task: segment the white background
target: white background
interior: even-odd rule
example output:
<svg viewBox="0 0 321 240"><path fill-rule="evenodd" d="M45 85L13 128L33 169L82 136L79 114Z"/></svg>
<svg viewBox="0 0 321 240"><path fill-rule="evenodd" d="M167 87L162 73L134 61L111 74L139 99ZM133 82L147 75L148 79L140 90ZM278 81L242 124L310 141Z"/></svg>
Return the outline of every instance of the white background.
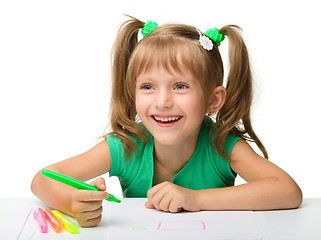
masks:
<svg viewBox="0 0 321 240"><path fill-rule="evenodd" d="M35 173L43 167L86 151L98 142L108 123L110 88L110 51L119 25L127 19L123 14L130 14L144 21L153 20L161 24L174 22L190 24L204 31L215 26L219 28L227 24L236 24L242 27L251 58L256 79L255 87L256 91L253 113L253 126L269 150L270 160L285 170L295 179L302 189L305 197L321 197L319 170L321 158L319 154L320 117L320 56L321 52L320 15L318 1L163 1L103 1L63 0L47 1L43 0L15 1L0 1L0 180L1 188L0 197L28 197L33 196L30 190L30 183ZM121 197L121 191L116 179L110 178L107 189L117 197ZM224 41L221 47L224 62L227 60L226 49L229 41Z"/></svg>

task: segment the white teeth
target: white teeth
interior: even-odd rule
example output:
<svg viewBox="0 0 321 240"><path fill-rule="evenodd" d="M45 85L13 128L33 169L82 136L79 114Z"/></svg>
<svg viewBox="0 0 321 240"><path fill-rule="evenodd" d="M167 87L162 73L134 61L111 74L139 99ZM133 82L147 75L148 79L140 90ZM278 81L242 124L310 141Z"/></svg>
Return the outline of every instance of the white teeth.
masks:
<svg viewBox="0 0 321 240"><path fill-rule="evenodd" d="M154 116L154 117L157 121L166 122L171 121L175 121L179 119L181 117L171 117L167 118L159 117Z"/></svg>

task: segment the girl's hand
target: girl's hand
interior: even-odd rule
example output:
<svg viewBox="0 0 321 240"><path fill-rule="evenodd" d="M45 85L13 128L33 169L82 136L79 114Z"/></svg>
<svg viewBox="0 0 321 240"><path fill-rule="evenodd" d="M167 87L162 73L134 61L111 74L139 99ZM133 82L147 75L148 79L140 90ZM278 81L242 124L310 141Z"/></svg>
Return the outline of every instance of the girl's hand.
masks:
<svg viewBox="0 0 321 240"><path fill-rule="evenodd" d="M102 207L102 201L110 196L105 192L106 188L105 183L105 179L101 177L90 183L90 184L95 186L101 190L101 191L77 190L72 193L71 206L72 213L79 223L81 227L92 227L97 225L101 220L102 216L101 216L103 208Z"/></svg>
<svg viewBox="0 0 321 240"><path fill-rule="evenodd" d="M148 201L144 204L148 208L155 208L162 211L176 213L182 210L191 211L199 211L201 210L198 203L196 191L181 187L170 182L162 182L148 190L147 194L148 196Z"/></svg>

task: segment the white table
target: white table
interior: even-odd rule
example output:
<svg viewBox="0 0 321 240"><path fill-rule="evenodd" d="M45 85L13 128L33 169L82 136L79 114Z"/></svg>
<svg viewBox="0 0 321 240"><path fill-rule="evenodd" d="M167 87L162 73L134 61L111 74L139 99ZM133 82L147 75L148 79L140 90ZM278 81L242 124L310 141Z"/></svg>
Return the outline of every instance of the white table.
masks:
<svg viewBox="0 0 321 240"><path fill-rule="evenodd" d="M283 239L296 240L321 240L321 198L306 198L300 208L292 210L270 211L262 211L254 212L255 217L267 234L262 238L254 238L257 239L268 239L279 240ZM12 228L8 227L4 228L3 224L0 224L0 239L6 240L15 239L30 239L34 240L41 239L109 239L111 229L119 220L110 218L109 210L112 209L115 203L109 203L105 200L104 205L103 220L99 225L93 228L80 228L80 234L74 235L66 232L58 234L51 231L45 235L40 232L32 218L32 213L24 223L25 225L21 233L17 228L16 233L10 232ZM26 213L37 207L45 208L47 206L36 198L0 198L0 223L6 220L5 210L16 208L20 209L25 208L28 210L23 213L15 212L16 218L21 220L27 218ZM122 199L125 203L129 201L135 201L140 203L138 209L134 210L144 212L146 210L143 204L147 199ZM25 231L28 226L34 226L33 233ZM127 218L134 218L139 216L133 216L133 214L128 214ZM70 217L75 223L79 226L76 220ZM170 230L167 239L170 240ZM131 212L131 209L127 209L129 213ZM240 213L236 211L235 214ZM20 234L18 238L19 231ZM121 238L116 239L121 240Z"/></svg>

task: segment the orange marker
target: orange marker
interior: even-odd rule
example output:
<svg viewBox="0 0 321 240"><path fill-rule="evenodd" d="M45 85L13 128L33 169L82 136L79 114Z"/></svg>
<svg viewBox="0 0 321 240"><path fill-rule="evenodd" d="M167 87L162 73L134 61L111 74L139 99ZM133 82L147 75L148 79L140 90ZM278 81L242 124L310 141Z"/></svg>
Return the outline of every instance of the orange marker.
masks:
<svg viewBox="0 0 321 240"><path fill-rule="evenodd" d="M45 216L46 220L50 223L54 230L58 233L62 232L62 231L64 227L63 223L60 219L56 219L58 218L52 213L52 211L47 208L44 211Z"/></svg>

